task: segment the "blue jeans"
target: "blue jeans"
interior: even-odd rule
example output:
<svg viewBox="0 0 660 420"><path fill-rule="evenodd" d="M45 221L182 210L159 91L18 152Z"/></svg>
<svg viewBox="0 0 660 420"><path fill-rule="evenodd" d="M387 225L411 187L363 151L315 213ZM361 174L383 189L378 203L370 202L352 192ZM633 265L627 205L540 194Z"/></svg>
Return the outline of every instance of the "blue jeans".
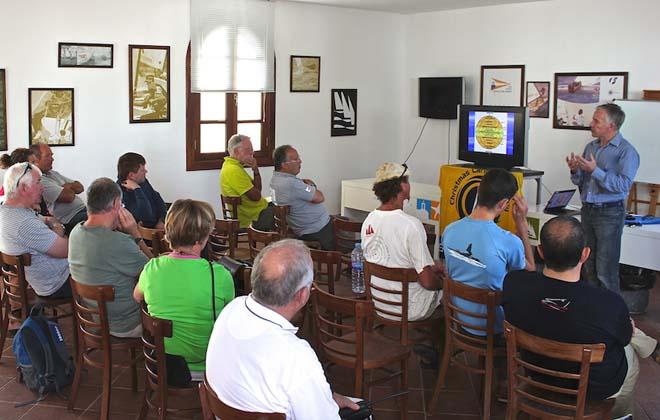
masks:
<svg viewBox="0 0 660 420"><path fill-rule="evenodd" d="M591 254L584 266L584 273L586 278L595 284L599 283L608 289L620 294L620 286L619 265L621 246L621 238L623 230L625 211L624 203L620 202L616 206L599 208L587 206L584 202L581 211L581 219L585 234L587 244L591 249Z"/></svg>

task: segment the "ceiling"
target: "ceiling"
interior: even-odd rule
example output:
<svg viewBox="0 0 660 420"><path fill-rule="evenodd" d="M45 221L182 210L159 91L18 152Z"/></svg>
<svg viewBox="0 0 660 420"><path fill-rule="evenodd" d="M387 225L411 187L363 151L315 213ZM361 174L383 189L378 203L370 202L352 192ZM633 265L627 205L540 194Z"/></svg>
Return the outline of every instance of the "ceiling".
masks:
<svg viewBox="0 0 660 420"><path fill-rule="evenodd" d="M505 4L531 2L540 0L292 0L299 2L319 4L331 6L380 11L404 14L410 14L427 12L445 10L471 8Z"/></svg>

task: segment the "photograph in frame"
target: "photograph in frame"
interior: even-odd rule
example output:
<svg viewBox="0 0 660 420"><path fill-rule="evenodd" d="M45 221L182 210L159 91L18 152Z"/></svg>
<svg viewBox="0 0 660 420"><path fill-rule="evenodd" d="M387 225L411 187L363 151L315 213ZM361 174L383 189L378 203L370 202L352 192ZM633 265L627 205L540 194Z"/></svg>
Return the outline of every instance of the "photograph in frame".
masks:
<svg viewBox="0 0 660 420"><path fill-rule="evenodd" d="M530 118L549 118L549 110L550 82L544 81L541 82L537 81L527 81L526 100L526 106L527 106Z"/></svg>
<svg viewBox="0 0 660 420"><path fill-rule="evenodd" d="M290 62L290 92L320 92L320 56L296 56L292 55Z"/></svg>
<svg viewBox="0 0 660 420"><path fill-rule="evenodd" d="M627 99L628 72L600 72L598 73L555 73L554 100L554 112L553 127L561 129L590 130L590 124L597 106L603 104L612 102L617 99Z"/></svg>
<svg viewBox="0 0 660 420"><path fill-rule="evenodd" d="M524 94L524 81L525 65L489 65L487 66L481 66L481 84L480 105L507 106L523 106Z"/></svg>
<svg viewBox="0 0 660 420"><path fill-rule="evenodd" d="M6 97L6 74L5 69L0 69L0 151L4 151L8 150L7 127Z"/></svg>
<svg viewBox="0 0 660 420"><path fill-rule="evenodd" d="M113 44L68 43L58 43L58 67L87 68L113 68Z"/></svg>
<svg viewBox="0 0 660 420"><path fill-rule="evenodd" d="M170 46L162 46L129 45L129 110L131 123L170 122L170 79Z"/></svg>
<svg viewBox="0 0 660 420"><path fill-rule="evenodd" d="M331 136L351 136L357 134L357 89L331 89Z"/></svg>
<svg viewBox="0 0 660 420"><path fill-rule="evenodd" d="M74 128L74 88L28 88L29 114L29 127L30 145L42 143L52 146L71 146L75 145Z"/></svg>

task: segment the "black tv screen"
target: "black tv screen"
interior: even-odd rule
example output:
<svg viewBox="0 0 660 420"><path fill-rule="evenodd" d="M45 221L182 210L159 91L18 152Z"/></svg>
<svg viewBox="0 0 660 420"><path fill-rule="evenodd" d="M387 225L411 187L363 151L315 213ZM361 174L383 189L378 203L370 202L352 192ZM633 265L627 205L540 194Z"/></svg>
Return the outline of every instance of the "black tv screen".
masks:
<svg viewBox="0 0 660 420"><path fill-rule="evenodd" d="M457 119L457 106L463 103L463 77L421 77L419 80L419 116L428 118L439 119Z"/></svg>
<svg viewBox="0 0 660 420"><path fill-rule="evenodd" d="M459 115L459 159L474 163L478 166L509 168L526 165L527 147L528 116L526 107L494 106L461 105Z"/></svg>

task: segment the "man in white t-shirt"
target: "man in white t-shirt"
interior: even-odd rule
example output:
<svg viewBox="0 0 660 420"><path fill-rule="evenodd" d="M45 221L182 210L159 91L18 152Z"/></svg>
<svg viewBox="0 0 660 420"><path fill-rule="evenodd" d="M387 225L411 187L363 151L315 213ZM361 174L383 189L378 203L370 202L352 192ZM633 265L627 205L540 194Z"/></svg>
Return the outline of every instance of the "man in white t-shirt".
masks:
<svg viewBox="0 0 660 420"><path fill-rule="evenodd" d="M366 261L391 268L413 268L419 275L418 282L409 284L409 310L408 319L412 321L428 318L440 304L442 283L444 278L444 268L434 261L426 244L426 233L422 224L418 219L403 212L404 201L410 198L409 173L406 166L392 163L385 163L378 168L373 190L382 204L368 215L362 226L361 239ZM381 279L374 276L371 280L374 285L394 290L400 290L400 284ZM388 309L386 305L376 303L376 309ZM373 290L373 295L378 296L380 292ZM394 299L394 296L382 296L388 299ZM394 317L382 314L383 317Z"/></svg>

